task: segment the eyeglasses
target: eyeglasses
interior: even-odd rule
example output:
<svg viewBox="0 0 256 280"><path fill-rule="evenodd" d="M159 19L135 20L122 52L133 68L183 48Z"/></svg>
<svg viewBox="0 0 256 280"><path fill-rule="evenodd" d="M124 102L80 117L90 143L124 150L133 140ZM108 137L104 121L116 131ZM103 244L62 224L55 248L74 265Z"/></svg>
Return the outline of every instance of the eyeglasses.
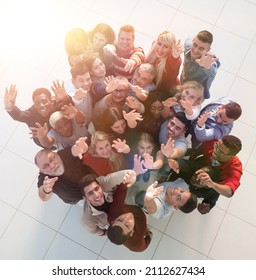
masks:
<svg viewBox="0 0 256 280"><path fill-rule="evenodd" d="M119 90L117 89L112 92L115 94L119 93L121 94L125 94L129 91L125 89L121 89Z"/></svg>
<svg viewBox="0 0 256 280"><path fill-rule="evenodd" d="M214 150L218 155L222 156L231 157L232 155L231 154L227 154L223 152L223 151L219 149L218 144L219 142L218 141L214 143Z"/></svg>

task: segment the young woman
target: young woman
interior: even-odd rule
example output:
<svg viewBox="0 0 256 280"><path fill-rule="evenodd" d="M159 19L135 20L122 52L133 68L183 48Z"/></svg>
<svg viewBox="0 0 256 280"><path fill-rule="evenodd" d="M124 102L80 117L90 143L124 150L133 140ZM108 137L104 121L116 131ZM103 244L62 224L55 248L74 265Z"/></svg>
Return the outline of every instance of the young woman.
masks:
<svg viewBox="0 0 256 280"><path fill-rule="evenodd" d="M203 85L195 81L189 81L177 87L178 92L176 93L174 97L169 98L163 102L164 106L169 108L175 113L180 111L184 111L185 115L188 120L193 120L197 118L198 117L201 110L201 105L204 100L204 89Z"/></svg>
<svg viewBox="0 0 256 280"><path fill-rule="evenodd" d="M119 139L112 141L112 137L106 133L101 131L97 131L92 134L91 143L89 147L87 152L84 153L82 159L83 163L93 169L98 176L105 176L113 172L120 170L125 169L125 161L122 153L129 153L130 149L128 145L123 141Z"/></svg>
<svg viewBox="0 0 256 280"><path fill-rule="evenodd" d="M156 41L154 42L150 51L146 57L146 62L153 64L156 68L156 76L155 80L157 89L162 91L168 93L173 89L173 87L179 84L179 80L178 76L181 63L181 59L180 55L183 53L184 49L180 41L177 41L175 35L169 31L165 31L160 33Z"/></svg>

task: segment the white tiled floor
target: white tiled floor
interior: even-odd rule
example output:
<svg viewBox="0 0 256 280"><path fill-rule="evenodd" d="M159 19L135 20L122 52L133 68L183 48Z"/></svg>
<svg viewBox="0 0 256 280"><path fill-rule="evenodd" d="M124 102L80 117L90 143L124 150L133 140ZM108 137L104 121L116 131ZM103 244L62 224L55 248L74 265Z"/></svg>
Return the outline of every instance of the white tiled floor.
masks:
<svg viewBox="0 0 256 280"><path fill-rule="evenodd" d="M0 53L0 97L3 98L5 86L15 83L18 89L17 103L22 108L30 107L32 91L38 87L50 87L52 80L58 79L66 81L69 77L69 68L64 48L64 38L66 31L74 27L82 27L88 30L100 22L108 22L117 32L121 25L128 23L134 25L136 30L136 41L147 51L153 39L163 30L171 30L183 41L188 37L192 37L200 30L207 29L213 32L214 38L213 50L220 59L221 67L212 86L211 100L215 100L219 97L229 95L243 106L243 115L236 123L232 133L242 139L243 149L239 155L245 167L240 188L232 199L221 197L216 206L207 216L202 216L196 211L189 215L177 212L165 220L159 222L149 217L149 223L154 233L153 242L144 253L134 253L121 246L115 246L104 237L93 236L84 231L79 222L81 207L65 205L56 196L45 204L38 198L36 185L37 171L32 159L39 148L31 142L26 125L15 122L7 114L2 105L0 109L0 168L1 172L0 195L0 259L181 259L256 259L256 173L255 169L256 151L256 115L255 111L256 97L256 77L255 73L256 57L256 0L250 0L122 0L50 0L23 1L13 0L0 0L0 32L1 36Z"/></svg>

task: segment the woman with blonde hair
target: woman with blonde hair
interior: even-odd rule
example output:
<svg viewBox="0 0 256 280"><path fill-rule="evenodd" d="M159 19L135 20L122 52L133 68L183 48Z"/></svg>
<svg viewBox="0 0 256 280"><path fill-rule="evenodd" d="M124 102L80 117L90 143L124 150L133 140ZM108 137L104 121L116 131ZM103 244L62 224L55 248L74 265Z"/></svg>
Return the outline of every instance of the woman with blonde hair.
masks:
<svg viewBox="0 0 256 280"><path fill-rule="evenodd" d="M164 106L170 108L170 110L172 114L177 112L182 111L184 112L186 117L188 120L192 120L196 119L199 115L201 110L201 105L204 100L204 86L196 81L189 81L185 83L176 87L177 88L177 92L174 97L169 98L166 100L162 102Z"/></svg>
<svg viewBox="0 0 256 280"><path fill-rule="evenodd" d="M146 62L153 64L156 68L156 76L155 80L157 89L165 92L169 94L173 87L179 84L179 80L178 76L180 67L182 61L180 56L184 50L183 46L179 39L177 42L175 35L168 31L162 31L159 35L156 41L154 42L150 51L146 57Z"/></svg>
<svg viewBox="0 0 256 280"><path fill-rule="evenodd" d="M92 134L90 147L87 146L87 151L83 153L82 158L83 164L88 166L93 169L98 176L105 176L111 173L116 171L125 169L125 161L122 153L126 154L130 152L130 149L126 142L119 139L112 141L112 137L106 133L102 131L97 131Z"/></svg>

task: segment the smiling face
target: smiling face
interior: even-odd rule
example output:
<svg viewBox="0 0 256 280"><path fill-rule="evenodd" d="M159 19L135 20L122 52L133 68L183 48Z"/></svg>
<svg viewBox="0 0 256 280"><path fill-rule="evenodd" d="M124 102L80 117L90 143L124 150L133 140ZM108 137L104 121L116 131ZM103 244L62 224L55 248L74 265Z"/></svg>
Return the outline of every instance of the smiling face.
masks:
<svg viewBox="0 0 256 280"><path fill-rule="evenodd" d="M36 157L36 163L39 169L39 171L43 173L44 174L51 176L61 176L64 172L64 165L59 155L58 154L51 151L52 152L39 152Z"/></svg>
<svg viewBox="0 0 256 280"><path fill-rule="evenodd" d="M178 138L185 132L186 128L186 127L180 120L175 117L171 119L170 119L168 123L167 130L166 132L167 138L171 138L170 137L174 140Z"/></svg>
<svg viewBox="0 0 256 280"><path fill-rule="evenodd" d="M224 106L220 106L220 107L216 114L215 118L217 123L224 125L226 125L233 122L234 120L235 119L231 119L227 117L226 112L226 108Z"/></svg>
<svg viewBox="0 0 256 280"><path fill-rule="evenodd" d="M129 51L133 48L134 44L134 34L131 32L126 32L122 31L119 33L118 40L118 48L122 51Z"/></svg>
<svg viewBox="0 0 256 280"><path fill-rule="evenodd" d="M191 195L192 194L188 191L180 187L176 188L170 188L172 187L168 188L166 194L166 198L167 202L171 205L176 209L178 209L183 206L187 202Z"/></svg>
<svg viewBox="0 0 256 280"><path fill-rule="evenodd" d="M181 96L181 100L186 100L190 101L193 106L198 105L200 102L200 93L197 89L190 87L182 91Z"/></svg>
<svg viewBox="0 0 256 280"><path fill-rule="evenodd" d="M92 76L99 78L104 77L106 74L106 68L104 63L98 58L96 58L93 63L91 68L91 72Z"/></svg>
<svg viewBox="0 0 256 280"><path fill-rule="evenodd" d="M52 113L54 105L52 99L48 96L46 94L42 93L34 97L34 106L37 112L44 117L47 116Z"/></svg>
<svg viewBox="0 0 256 280"><path fill-rule="evenodd" d="M172 46L170 45L165 44L160 38L158 38L156 43L155 52L156 57L160 59L169 56L172 50Z"/></svg>
<svg viewBox="0 0 256 280"><path fill-rule="evenodd" d="M100 141L97 141L95 145L94 150L95 154L99 157L105 158L109 158L111 154L112 150L111 145L109 140L104 140Z"/></svg>
<svg viewBox="0 0 256 280"><path fill-rule="evenodd" d="M225 162L232 158L235 155L230 154L230 152L229 148L225 146L222 140L220 140L214 143L214 149L212 154L212 158L220 162Z"/></svg>
<svg viewBox="0 0 256 280"><path fill-rule="evenodd" d="M91 205L96 206L100 206L104 204L105 200L103 192L103 188L98 183L94 181L95 182L93 182L85 187L84 188L84 192L85 196L83 198L91 204Z"/></svg>
<svg viewBox="0 0 256 280"><path fill-rule="evenodd" d="M75 86L77 89L81 88L86 91L89 91L92 84L92 79L91 81L90 73L88 72L84 73L86 74L81 75L77 75L77 76L74 80L72 77L72 82Z"/></svg>
<svg viewBox="0 0 256 280"><path fill-rule="evenodd" d="M191 50L190 55L191 53L191 59L194 60L199 59L201 58L204 51L207 52L211 51L210 50L210 45L209 43L205 43L197 38L198 37L195 37L192 42Z"/></svg>

